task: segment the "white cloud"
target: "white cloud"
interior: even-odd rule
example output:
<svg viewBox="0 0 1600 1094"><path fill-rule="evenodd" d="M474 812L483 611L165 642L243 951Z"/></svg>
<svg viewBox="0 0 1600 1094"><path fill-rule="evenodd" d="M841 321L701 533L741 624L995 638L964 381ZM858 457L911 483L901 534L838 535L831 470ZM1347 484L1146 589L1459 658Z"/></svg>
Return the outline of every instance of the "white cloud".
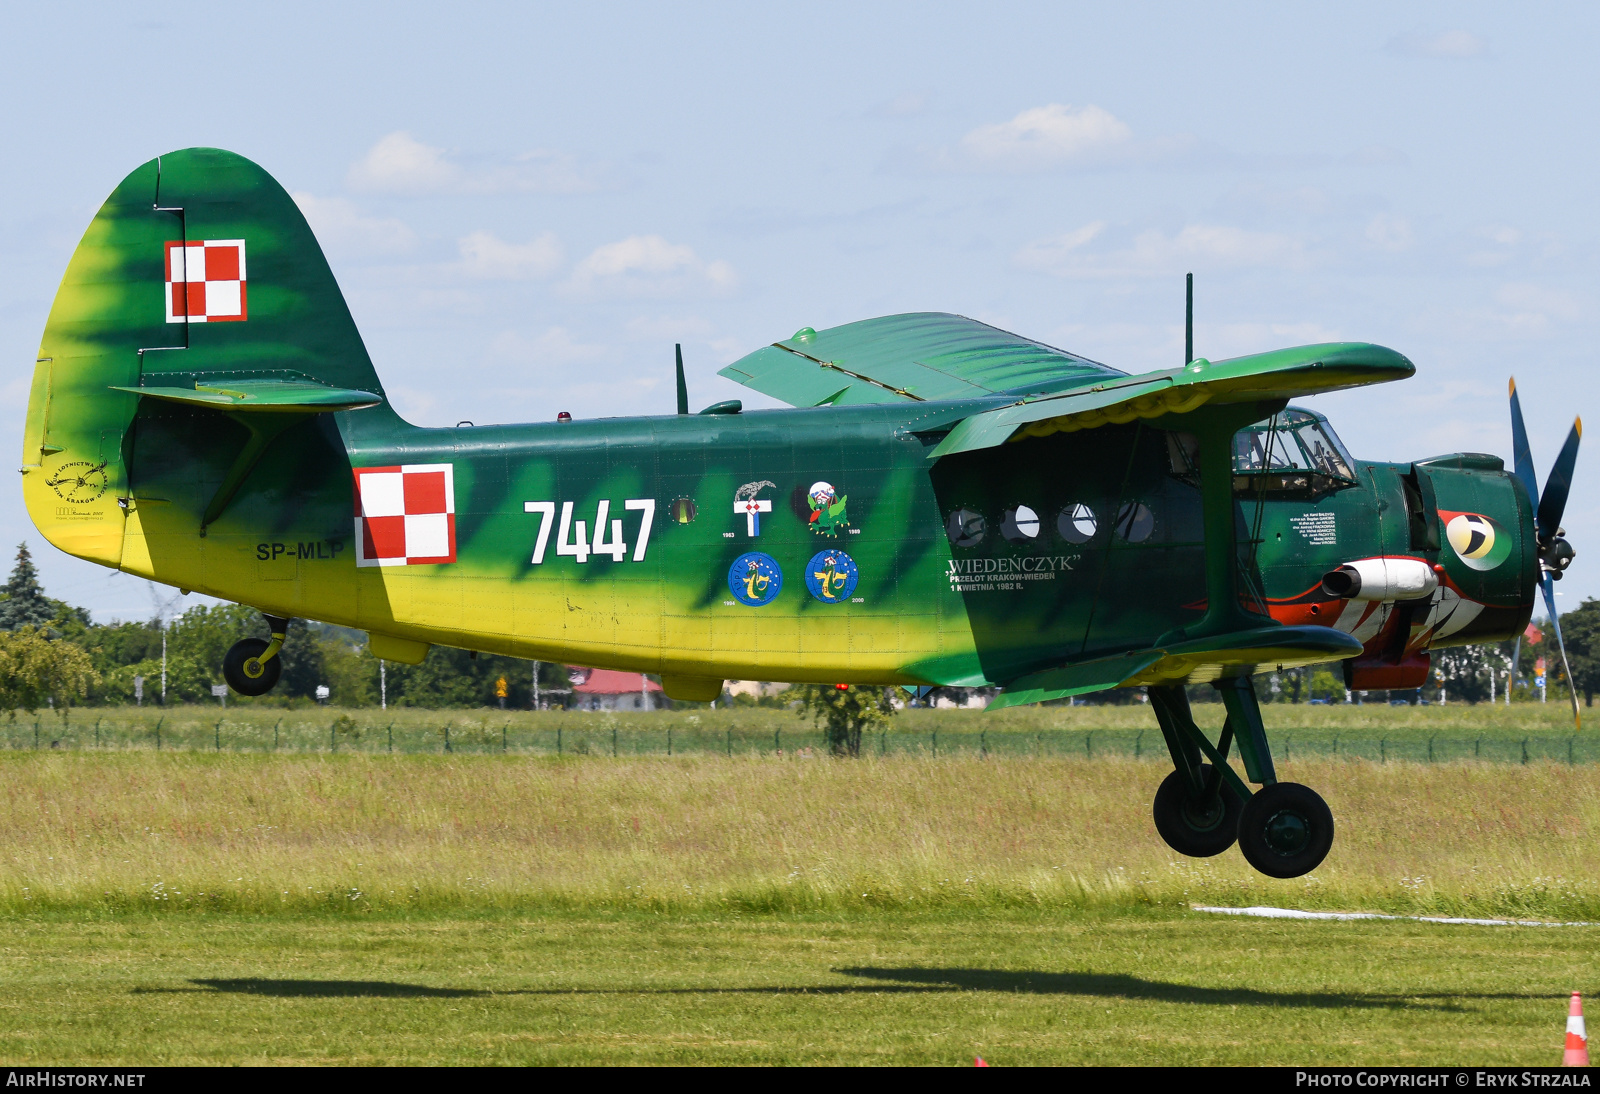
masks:
<svg viewBox="0 0 1600 1094"><path fill-rule="evenodd" d="M632 295L663 296L697 291L726 292L735 287L737 279L731 265L724 261L703 261L689 245L673 245L659 235L640 235L600 246L577 265L572 280L576 288Z"/></svg>
<svg viewBox="0 0 1600 1094"><path fill-rule="evenodd" d="M463 164L450 157L444 149L423 144L406 131L397 131L380 139L349 171L346 183L356 191L405 195L514 193L521 192L562 193L588 192L598 187L597 170L580 165L570 154L540 149L520 154L508 160Z"/></svg>
<svg viewBox="0 0 1600 1094"><path fill-rule="evenodd" d="M1386 214L1380 214L1371 218L1366 227L1364 234L1369 245L1375 249L1395 253L1410 249L1414 242L1414 233L1408 220Z"/></svg>
<svg viewBox="0 0 1600 1094"><path fill-rule="evenodd" d="M1483 39L1465 30L1455 29L1432 34L1424 33L1411 33L1398 35L1390 39L1385 48L1388 53L1401 56L1466 59L1484 56L1487 51L1487 44Z"/></svg>
<svg viewBox="0 0 1600 1094"><path fill-rule="evenodd" d="M639 316L629 321L626 326L627 334L632 338L643 341L664 341L681 342L692 339L701 341L711 334L713 329L711 324L703 318L693 316L679 317L660 315L656 316Z"/></svg>
<svg viewBox="0 0 1600 1094"><path fill-rule="evenodd" d="M1062 104L1048 104L1022 111L1009 121L975 128L961 139L960 150L968 160L981 165L1017 170L1049 168L1096 158L1131 141L1132 133L1127 125L1105 110L1092 104L1078 109Z"/></svg>
<svg viewBox="0 0 1600 1094"><path fill-rule="evenodd" d="M461 258L458 269L471 278L510 280L546 277L556 272L564 260L563 249L553 233L545 232L524 245L503 241L489 232L479 230L457 241Z"/></svg>
<svg viewBox="0 0 1600 1094"><path fill-rule="evenodd" d="M609 350L606 346L580 342L564 327L554 326L532 339L516 331L505 331L494 338L489 346L489 356L494 360L521 365L546 366L590 363L604 358Z"/></svg>
<svg viewBox="0 0 1600 1094"><path fill-rule="evenodd" d="M291 195L322 244L368 254L399 254L410 250L416 244L416 236L408 226L396 219L367 217L351 202L342 198L319 198L307 192L297 191Z"/></svg>
<svg viewBox="0 0 1600 1094"><path fill-rule="evenodd" d="M1291 236L1216 225L1189 225L1172 237L1154 229L1137 234L1125 248L1095 249L1088 245L1103 236L1104 224L1096 222L1063 235L1033 241L1014 254L1014 262L1021 268L1057 276L1092 279L1164 276L1196 269L1256 267L1301 268L1308 260L1301 242Z"/></svg>

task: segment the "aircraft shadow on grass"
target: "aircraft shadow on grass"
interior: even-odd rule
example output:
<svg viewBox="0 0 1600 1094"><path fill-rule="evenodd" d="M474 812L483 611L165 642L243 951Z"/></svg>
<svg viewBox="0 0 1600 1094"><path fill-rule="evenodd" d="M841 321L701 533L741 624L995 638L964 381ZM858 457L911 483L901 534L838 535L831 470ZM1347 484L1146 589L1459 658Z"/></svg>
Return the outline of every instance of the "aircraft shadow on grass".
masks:
<svg viewBox="0 0 1600 1094"><path fill-rule="evenodd" d="M1459 1010L1465 1002L1543 998L1549 993L1474 993L1470 992L1382 993L1268 991L1249 988L1212 987L1148 980L1126 974L1000 970L968 968L858 967L833 970L844 975L899 982L896 987L916 986L917 991L986 991L1055 995L1075 995L1218 1006L1255 1006L1329 1008L1371 1008ZM883 990L864 986L856 990Z"/></svg>
<svg viewBox="0 0 1600 1094"><path fill-rule="evenodd" d="M1462 1010L1467 1003L1494 1000L1545 999L1549 992L1505 993L1458 992L1382 993L1269 991L1238 987L1211 987L1149 980L1125 974L964 968L882 967L853 967L832 970L842 975L892 983L793 986L638 988L558 988L498 990L440 987L374 980L240 979L193 979L190 988L134 988L133 993L227 993L289 998L459 998L522 995L697 995L726 994L837 995L848 994L996 992L1047 995L1072 995L1215 1006L1260 1006L1319 1008Z"/></svg>

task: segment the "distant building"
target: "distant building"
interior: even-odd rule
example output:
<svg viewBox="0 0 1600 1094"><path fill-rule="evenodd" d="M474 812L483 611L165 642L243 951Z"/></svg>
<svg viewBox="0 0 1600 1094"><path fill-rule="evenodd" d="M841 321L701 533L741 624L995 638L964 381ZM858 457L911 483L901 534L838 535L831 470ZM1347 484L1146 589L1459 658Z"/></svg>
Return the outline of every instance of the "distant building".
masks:
<svg viewBox="0 0 1600 1094"><path fill-rule="evenodd" d="M641 674L609 670L575 668L569 673L573 683L569 709L638 711L658 709L661 705L661 686Z"/></svg>

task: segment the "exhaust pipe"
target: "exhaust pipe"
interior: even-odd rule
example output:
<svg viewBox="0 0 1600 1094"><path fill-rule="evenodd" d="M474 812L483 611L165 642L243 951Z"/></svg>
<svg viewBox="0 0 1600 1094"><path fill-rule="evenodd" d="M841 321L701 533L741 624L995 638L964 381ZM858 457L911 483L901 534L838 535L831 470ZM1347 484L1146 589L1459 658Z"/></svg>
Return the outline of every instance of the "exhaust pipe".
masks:
<svg viewBox="0 0 1600 1094"><path fill-rule="evenodd" d="M1392 601L1421 599L1430 596L1438 587L1438 577L1433 567L1424 561L1412 558L1376 557L1348 563L1324 575L1321 586L1329 595L1343 599L1366 601Z"/></svg>

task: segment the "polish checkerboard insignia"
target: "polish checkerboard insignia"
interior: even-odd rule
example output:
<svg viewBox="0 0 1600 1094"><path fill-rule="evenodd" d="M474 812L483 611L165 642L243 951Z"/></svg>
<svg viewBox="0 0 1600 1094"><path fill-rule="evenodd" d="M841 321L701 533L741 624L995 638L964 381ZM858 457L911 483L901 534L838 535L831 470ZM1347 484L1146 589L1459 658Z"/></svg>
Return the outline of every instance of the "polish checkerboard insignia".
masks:
<svg viewBox="0 0 1600 1094"><path fill-rule="evenodd" d="M165 245L165 281L166 321L170 323L243 321L247 319L247 283L244 239L229 240L167 241Z"/></svg>
<svg viewBox="0 0 1600 1094"><path fill-rule="evenodd" d="M355 469L355 534L358 566L392 566L451 563L457 560L452 464L425 464Z"/></svg>

